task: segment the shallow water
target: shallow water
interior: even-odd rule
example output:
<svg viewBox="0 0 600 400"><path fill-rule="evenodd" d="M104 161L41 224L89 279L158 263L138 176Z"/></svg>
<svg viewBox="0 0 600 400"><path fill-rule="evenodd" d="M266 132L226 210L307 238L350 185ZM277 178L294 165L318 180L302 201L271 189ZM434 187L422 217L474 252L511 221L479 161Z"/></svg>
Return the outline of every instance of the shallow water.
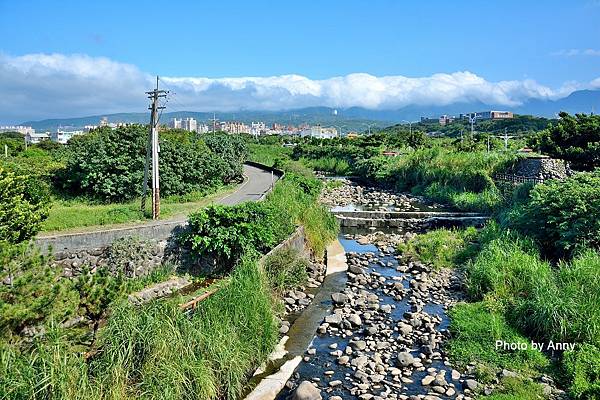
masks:
<svg viewBox="0 0 600 400"><path fill-rule="evenodd" d="M316 334L313 339L310 347L316 348L316 354L307 362L302 361L294 373L299 375L297 382L305 380L312 381L316 378L320 379L319 385L322 389L328 387L328 382L335 380L341 380L342 384L329 392L322 390L323 400L335 395L340 396L344 399L358 399L348 391L353 387L352 381L347 378L353 375L354 371L349 365L345 366L336 363L337 357L329 354L333 350L328 346L337 342L338 348L342 350L348 345L350 338ZM399 261L392 255L383 255L373 244L361 245L355 240L350 240L341 235L339 239L347 253L374 253L378 259L369 263L368 272L375 272L391 280L393 277L406 276L402 281L407 288L411 274L395 271ZM427 371L415 371L411 377L414 383L410 384L403 384L401 389L382 384L372 384L370 393L377 395L386 390L386 386L391 388L393 392L408 394L428 394L428 390L420 384L421 379L427 375ZM378 295L380 299L380 305L387 304L392 305L392 313L387 317L393 320L394 324L403 319L403 314L410 309L407 300L409 296L400 301L396 301L391 297L384 294L381 289L369 289L369 291ZM425 305L424 311L431 315L439 315L442 321L437 330L447 329L449 320L442 306L431 302ZM451 368L444 366L443 361L435 361L425 366L435 368L439 371L443 369L447 370L446 377L449 383ZM293 392L286 388L278 395L277 400L288 400ZM364 336L357 328L354 332L354 337L359 336L362 340ZM334 371L333 375L325 376L324 371ZM412 351L413 356L418 357L418 351ZM442 399L449 398L443 395L435 394ZM393 383L390 376L385 379ZM397 337L399 333L395 332L392 337ZM328 307L332 308L330 297ZM456 389L459 394L460 392L458 383ZM383 261L384 267L378 262Z"/></svg>

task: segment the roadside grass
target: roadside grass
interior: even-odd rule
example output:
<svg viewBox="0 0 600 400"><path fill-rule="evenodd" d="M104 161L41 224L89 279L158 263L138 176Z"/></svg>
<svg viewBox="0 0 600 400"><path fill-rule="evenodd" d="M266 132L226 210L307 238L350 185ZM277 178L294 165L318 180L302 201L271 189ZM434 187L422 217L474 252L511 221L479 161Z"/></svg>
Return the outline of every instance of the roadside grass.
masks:
<svg viewBox="0 0 600 400"><path fill-rule="evenodd" d="M140 209L140 199L125 203L100 204L80 199L61 200L57 199L53 202L48 218L43 222L41 230L47 232L68 230L68 229L146 221L151 218L151 200L149 197L146 202L146 210L144 214ZM166 219L180 215L184 215L205 206L234 191L235 186L226 186L218 189L212 193L195 193L184 196L174 196L165 198L161 202L161 218Z"/></svg>
<svg viewBox="0 0 600 400"><path fill-rule="evenodd" d="M473 226L466 229L449 229L443 228L430 231L416 236L406 242L398 244L398 251L405 255L415 257L421 261L432 265L436 268L452 267L460 264L467 256L467 250L469 246L469 242L477 236L477 231Z"/></svg>
<svg viewBox="0 0 600 400"><path fill-rule="evenodd" d="M500 340L510 343L525 343L529 346L530 340L521 334L514 328L510 326L503 315L495 310L493 305L486 302L478 302L476 303L459 303L450 310L450 330L452 337L448 344L448 353L453 360L463 367L472 362L480 363L486 366L497 368L505 368L517 372L531 373L549 366L549 361L541 352L532 349L511 351L496 347L496 341Z"/></svg>

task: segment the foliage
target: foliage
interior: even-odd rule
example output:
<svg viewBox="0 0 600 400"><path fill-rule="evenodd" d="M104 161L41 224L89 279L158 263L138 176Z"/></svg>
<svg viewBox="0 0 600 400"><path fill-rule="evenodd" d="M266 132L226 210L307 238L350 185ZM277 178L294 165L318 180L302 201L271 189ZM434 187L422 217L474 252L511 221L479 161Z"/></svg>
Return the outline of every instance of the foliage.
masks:
<svg viewBox="0 0 600 400"><path fill-rule="evenodd" d="M116 128L99 128L86 135L76 137L69 141L65 170L58 176L58 188L79 194L83 193L93 198L108 201L121 201L131 199L139 195L142 187L148 132L141 124ZM246 154L243 142L232 136L220 134L206 135L203 140L188 132L166 131L160 133L160 144L161 192L164 196L185 194L196 191L202 192L237 179L241 176L242 164Z"/></svg>
<svg viewBox="0 0 600 400"><path fill-rule="evenodd" d="M308 278L307 270L309 266L309 261L300 255L298 251L290 248L280 249L267 256L263 264L264 269L270 286L276 291L281 292L285 290L295 288L305 283Z"/></svg>
<svg viewBox="0 0 600 400"><path fill-rule="evenodd" d="M568 352L564 354L564 366L568 377L570 381L570 393L574 398L595 400L600 399L600 348L587 344L581 344L573 351Z"/></svg>
<svg viewBox="0 0 600 400"><path fill-rule="evenodd" d="M87 362L80 353L74 352L64 330L53 329L44 337L36 338L30 348L7 347L2 349L0 360L0 393L4 398L19 399L54 398L83 399L206 399L239 398L248 379L247 373L264 361L277 338L277 326L274 316L272 299L264 276L257 267L255 259L246 258L242 261L226 286L200 304L193 315L189 316L180 311L177 299L170 301L156 301L138 308L125 301L120 303L113 309L105 327L100 329L98 336L99 353Z"/></svg>
<svg viewBox="0 0 600 400"><path fill-rule="evenodd" d="M541 132L533 139L531 143L538 150L555 158L560 158L572 162L573 168L584 170L591 170L600 166L600 116L596 115L577 114L572 116L565 112L561 112L559 120Z"/></svg>
<svg viewBox="0 0 600 400"><path fill-rule="evenodd" d="M300 160L313 169L317 171L321 171L330 173L336 175L342 176L351 174L352 169L349 163L344 159L340 159L333 157L324 157L326 158L314 159L302 159Z"/></svg>
<svg viewBox="0 0 600 400"><path fill-rule="evenodd" d="M147 240L134 236L130 236L113 241L107 250L107 262L111 271L131 277L136 275L134 270L132 270L131 266L140 264L152 256L152 244Z"/></svg>
<svg viewBox="0 0 600 400"><path fill-rule="evenodd" d="M25 175L18 175L0 167L0 241L7 241L11 243L17 243L27 240L35 235L39 229L42 222L48 215L49 195L47 189L42 182L33 177Z"/></svg>
<svg viewBox="0 0 600 400"><path fill-rule="evenodd" d="M432 264L435 268L446 268L459 264L463 261L469 242L476 236L477 232L475 228L471 227L463 230L451 229L436 229L423 234L417 235L406 242L398 244L398 250L405 255L413 256L426 263Z"/></svg>
<svg viewBox="0 0 600 400"><path fill-rule="evenodd" d="M479 302L475 303L460 303L450 310L450 317L451 321L449 329L452 334L452 338L448 344L448 351L451 358L463 366L475 362L498 368L505 368L515 371L531 372L537 369L546 367L550 364L543 354L533 349L511 351L496 347L496 341L500 340L510 343L525 343L529 345L529 339L523 336L506 321L503 315L497 312L494 307L486 302Z"/></svg>
<svg viewBox="0 0 600 400"><path fill-rule="evenodd" d="M201 210L189 216L188 223L190 232L184 236L183 242L189 245L194 252L199 255L209 255L215 258L218 262L232 266L248 249L255 249L261 252L266 252L283 238L275 232L276 224L285 218L278 218L274 208L265 202L247 202L239 205L230 206L214 205ZM287 220L286 232L291 232L291 221ZM279 229L284 228L279 225Z"/></svg>
<svg viewBox="0 0 600 400"><path fill-rule="evenodd" d="M338 228L334 217L322 206L317 201L322 185L316 178L287 173L284 179L278 182L273 190L263 202L241 204L234 206L212 206L189 216L189 232L184 235L182 242L190 247L198 255L209 255L215 258L221 267L230 269L242 255L250 249L265 253L292 233L296 225L303 226L312 249L319 256L323 254L326 244L335 237Z"/></svg>
<svg viewBox="0 0 600 400"><path fill-rule="evenodd" d="M0 337L18 334L25 328L43 324L47 321L61 322L69 316L73 314L77 307L78 298L75 293L71 290L69 281L60 279L62 271L59 267L55 267L48 258L41 255L35 249L24 244L12 245L5 242L0 242L0 283L0 316Z"/></svg>
<svg viewBox="0 0 600 400"><path fill-rule="evenodd" d="M529 193L529 201L517 206L506 215L505 225L514 228L536 240L550 255L561 256L569 256L579 247L585 247L600 248L600 169L594 172L586 173L580 173L562 181L552 180L543 184L536 185Z"/></svg>

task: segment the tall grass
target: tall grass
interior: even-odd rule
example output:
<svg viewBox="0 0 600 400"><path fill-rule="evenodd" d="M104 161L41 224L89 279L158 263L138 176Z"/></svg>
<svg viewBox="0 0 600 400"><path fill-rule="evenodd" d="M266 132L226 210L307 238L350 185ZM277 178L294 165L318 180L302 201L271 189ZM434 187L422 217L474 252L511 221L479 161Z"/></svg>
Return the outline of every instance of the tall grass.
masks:
<svg viewBox="0 0 600 400"><path fill-rule="evenodd" d="M0 359L0 398L13 399L199 399L236 399L241 395L251 371L264 361L277 339L277 324L274 317L274 302L264 274L259 270L255 258L246 257L236 269L227 285L199 305L192 317L182 313L176 301L156 301L138 308L124 301L114 308L106 326L99 331L98 352L87 364L81 354L73 352L69 339L62 330L38 339L31 348L4 345Z"/></svg>
<svg viewBox="0 0 600 400"><path fill-rule="evenodd" d="M321 171L331 173L335 175L348 175L352 173L352 168L348 161L345 159L333 157L325 157L321 158L315 159L310 159L302 158L300 161L317 171Z"/></svg>

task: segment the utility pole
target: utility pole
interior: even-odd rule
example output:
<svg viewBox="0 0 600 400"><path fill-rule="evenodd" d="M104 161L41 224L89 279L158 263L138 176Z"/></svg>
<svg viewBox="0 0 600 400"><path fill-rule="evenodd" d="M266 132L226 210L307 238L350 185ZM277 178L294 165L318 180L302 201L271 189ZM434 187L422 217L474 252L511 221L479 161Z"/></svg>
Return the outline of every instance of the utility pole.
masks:
<svg viewBox="0 0 600 400"><path fill-rule="evenodd" d="M506 151L508 148L508 142L507 127L505 127L504 132L504 146Z"/></svg>
<svg viewBox="0 0 600 400"><path fill-rule="evenodd" d="M160 215L160 201L159 178L159 155L158 130L159 118L158 111L166 107L157 105L159 98L165 98L168 92L164 90L159 90L159 77L157 76L155 89L146 93L152 102L149 108L151 112L150 130L148 143L147 147L142 198L142 212L145 208L145 201L148 185L148 174L150 157L152 162L152 219L158 219Z"/></svg>
<svg viewBox="0 0 600 400"><path fill-rule="evenodd" d="M471 129L471 140L475 139L474 138L474 125L476 118L476 116L472 116L474 117L470 117Z"/></svg>
<svg viewBox="0 0 600 400"><path fill-rule="evenodd" d="M217 114L213 113L213 120L212 118L213 124L213 133L217 132L216 131L216 115Z"/></svg>

